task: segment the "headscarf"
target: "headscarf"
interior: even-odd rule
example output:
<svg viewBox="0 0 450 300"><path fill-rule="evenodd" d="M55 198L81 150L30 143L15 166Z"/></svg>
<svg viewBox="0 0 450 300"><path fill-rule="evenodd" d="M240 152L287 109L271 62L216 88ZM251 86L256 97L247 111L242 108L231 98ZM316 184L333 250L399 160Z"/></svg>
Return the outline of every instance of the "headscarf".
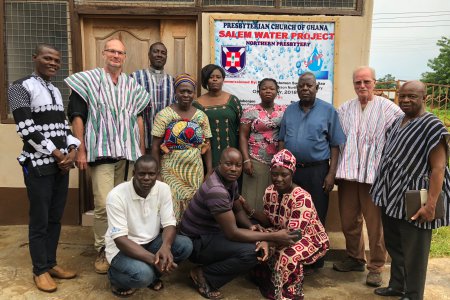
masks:
<svg viewBox="0 0 450 300"><path fill-rule="evenodd" d="M196 81L191 75L186 73L183 73L179 75L174 79L174 89L176 90L178 86L182 83L187 83L191 84L194 88L195 90L196 86Z"/></svg>
<svg viewBox="0 0 450 300"><path fill-rule="evenodd" d="M201 80L202 86L204 89L208 89L208 82L212 72L217 69L218 70L221 72L223 78L225 79L225 71L220 66L213 64L209 64L205 66L204 66L201 71Z"/></svg>
<svg viewBox="0 0 450 300"><path fill-rule="evenodd" d="M296 169L296 159L294 155L288 150L287 149L283 149L274 155L271 161L271 169L276 166L280 166L290 170L294 173Z"/></svg>

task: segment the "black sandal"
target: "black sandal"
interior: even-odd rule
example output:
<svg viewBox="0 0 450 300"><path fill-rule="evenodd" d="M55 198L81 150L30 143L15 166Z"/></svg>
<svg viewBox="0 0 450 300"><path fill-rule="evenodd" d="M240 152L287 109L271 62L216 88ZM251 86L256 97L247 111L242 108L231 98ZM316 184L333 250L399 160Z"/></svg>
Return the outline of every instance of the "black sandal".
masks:
<svg viewBox="0 0 450 300"><path fill-rule="evenodd" d="M111 285L111 290L114 295L121 298L126 298L132 296L136 291L136 289L130 288L129 289L123 288L119 288L112 286Z"/></svg>
<svg viewBox="0 0 450 300"><path fill-rule="evenodd" d="M205 279L203 283L202 283L195 279L196 278L192 275L192 271L191 271L189 276L193 285L199 294L203 297L207 299L218 300L223 298L223 297L219 290L213 289L206 281Z"/></svg>

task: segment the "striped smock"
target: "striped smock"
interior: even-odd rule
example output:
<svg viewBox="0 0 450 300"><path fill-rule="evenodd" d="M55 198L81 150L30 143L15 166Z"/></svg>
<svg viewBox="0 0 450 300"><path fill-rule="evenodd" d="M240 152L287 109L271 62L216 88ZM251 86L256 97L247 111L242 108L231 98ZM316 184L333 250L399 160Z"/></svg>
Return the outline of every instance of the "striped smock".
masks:
<svg viewBox="0 0 450 300"><path fill-rule="evenodd" d="M144 109L150 101L150 95L134 79L123 73L120 74L117 84L114 84L109 74L102 68L95 68L97 69L74 74L65 79L66 84L86 101L88 108L88 114L85 126L85 142L87 153L87 161L92 162L104 158L126 159L134 162L141 154L139 146L140 141L139 130L137 122L137 117Z"/></svg>
<svg viewBox="0 0 450 300"><path fill-rule="evenodd" d="M402 117L398 118L388 130L386 134L386 142L375 180L371 190L373 201L376 205L384 208L386 215L393 218L406 220L406 214L404 196L407 190L429 189L429 179L431 168L429 161L430 152L436 147L443 137L448 144L449 132L438 118L430 113L426 113L422 116L412 120L401 128ZM422 223L415 221L407 220L417 227L425 229L432 229L449 225L450 221L449 213L450 185L450 173L447 165L445 172L443 187L446 212L444 219L440 219Z"/></svg>

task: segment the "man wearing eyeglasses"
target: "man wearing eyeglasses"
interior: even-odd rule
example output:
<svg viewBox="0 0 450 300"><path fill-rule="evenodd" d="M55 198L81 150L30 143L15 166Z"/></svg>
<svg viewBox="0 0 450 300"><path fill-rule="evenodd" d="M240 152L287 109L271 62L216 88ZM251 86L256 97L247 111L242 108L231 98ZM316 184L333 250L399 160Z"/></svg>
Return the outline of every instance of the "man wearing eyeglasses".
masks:
<svg viewBox="0 0 450 300"><path fill-rule="evenodd" d="M382 283L381 273L386 260L386 252L382 229L380 208L374 205L369 194L370 189L374 179L385 141L385 132L395 119L403 114L399 107L391 100L374 95L375 81L375 72L372 68L364 66L356 69L353 74L353 83L357 98L347 101L338 110L340 121L347 138L346 143L341 147L336 176L338 185L339 206L342 228L346 241L347 258L333 265L334 269L341 272L358 271L364 272L366 264L364 238L362 230L363 226L363 216L365 221L369 239L370 257L367 263L368 274L365 284L378 288Z"/></svg>
<svg viewBox="0 0 450 300"><path fill-rule="evenodd" d="M106 274L109 266L105 256L105 240L104 236L107 229L106 196L116 185L128 180L131 176L134 161L145 152L143 119L141 114L150 101L150 95L132 78L121 71L126 57L125 45L119 39L111 39L105 43L102 53L104 61L104 67L74 74L65 79L66 83L72 90L69 100L68 115L73 127L74 135L82 141L76 158L76 164L80 170L85 170L89 166L91 171L92 185L94 197L94 225L95 247L98 253L95 263L95 271L100 274Z"/></svg>
<svg viewBox="0 0 450 300"><path fill-rule="evenodd" d="M151 96L151 101L144 111L143 116L145 132L145 143L147 151L151 149L152 136L151 132L154 118L158 112L175 102L173 82L173 77L165 72L164 69L167 59L167 47L161 42L156 42L151 45L148 52L148 56L150 64L149 68L136 71L131 74L147 91Z"/></svg>

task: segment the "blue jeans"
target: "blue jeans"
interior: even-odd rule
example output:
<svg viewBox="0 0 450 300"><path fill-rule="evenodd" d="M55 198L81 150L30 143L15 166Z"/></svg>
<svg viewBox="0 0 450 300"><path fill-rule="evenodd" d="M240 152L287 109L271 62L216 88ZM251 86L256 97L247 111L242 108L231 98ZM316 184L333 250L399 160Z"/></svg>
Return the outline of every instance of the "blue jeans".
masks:
<svg viewBox="0 0 450 300"><path fill-rule="evenodd" d="M108 273L108 277L111 283L114 287L123 289L147 287L160 277L161 275L155 267L139 260L131 258L120 252L112 259ZM180 262L187 259L191 254L193 247L191 240L184 236L176 235L175 239L171 247L171 251L174 258L174 262L178 264ZM154 254L159 250L162 244L162 234L159 234L157 238L151 242L145 245L142 245L146 250Z"/></svg>

